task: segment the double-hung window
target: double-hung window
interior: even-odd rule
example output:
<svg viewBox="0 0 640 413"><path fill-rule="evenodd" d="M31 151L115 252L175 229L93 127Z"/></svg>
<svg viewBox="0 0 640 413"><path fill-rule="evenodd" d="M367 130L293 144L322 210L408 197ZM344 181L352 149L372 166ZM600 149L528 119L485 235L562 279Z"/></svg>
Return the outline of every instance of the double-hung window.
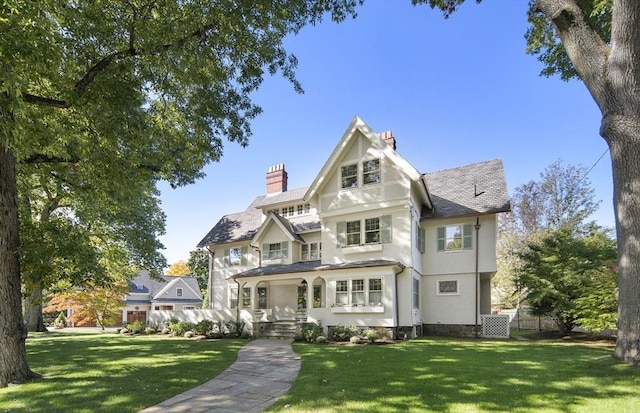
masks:
<svg viewBox="0 0 640 413"><path fill-rule="evenodd" d="M373 160L363 161L363 185L374 184L380 182L380 159L371 159Z"/></svg>
<svg viewBox="0 0 640 413"><path fill-rule="evenodd" d="M235 287L230 287L229 292L229 307L233 309L238 307L238 290L237 286L233 286Z"/></svg>
<svg viewBox="0 0 640 413"><path fill-rule="evenodd" d="M460 224L458 225L450 225L437 228L437 251L451 251L467 249L472 249L472 224Z"/></svg>
<svg viewBox="0 0 640 413"><path fill-rule="evenodd" d="M251 288L249 287L244 287L242 290L242 306L243 308L247 308L251 307Z"/></svg>
<svg viewBox="0 0 640 413"><path fill-rule="evenodd" d="M176 296L179 297L183 297L183 289L181 288L177 288L176 291Z"/></svg>
<svg viewBox="0 0 640 413"><path fill-rule="evenodd" d="M374 306L378 306L382 304L382 278L367 278L369 279L337 280L336 283L336 295L335 306L363 306L367 305Z"/></svg>
<svg viewBox="0 0 640 413"><path fill-rule="evenodd" d="M281 242L279 243L275 243L263 244L262 255L262 260L270 260L284 258L288 257L288 242Z"/></svg>
<svg viewBox="0 0 640 413"><path fill-rule="evenodd" d="M342 188L352 188L358 186L358 164L348 165L342 166L341 170L341 174Z"/></svg>
<svg viewBox="0 0 640 413"><path fill-rule="evenodd" d="M390 214L384 216L352 221L338 222L336 227L337 233L337 242L339 247L345 247L372 244L388 243L392 242L392 222Z"/></svg>
<svg viewBox="0 0 640 413"><path fill-rule="evenodd" d="M321 243L312 243L308 244L303 244L301 248L301 260L304 261L317 260L321 258Z"/></svg>
<svg viewBox="0 0 640 413"><path fill-rule="evenodd" d="M224 262L225 266L247 265L247 257L248 249L245 245L244 247L234 247L225 249L224 254Z"/></svg>

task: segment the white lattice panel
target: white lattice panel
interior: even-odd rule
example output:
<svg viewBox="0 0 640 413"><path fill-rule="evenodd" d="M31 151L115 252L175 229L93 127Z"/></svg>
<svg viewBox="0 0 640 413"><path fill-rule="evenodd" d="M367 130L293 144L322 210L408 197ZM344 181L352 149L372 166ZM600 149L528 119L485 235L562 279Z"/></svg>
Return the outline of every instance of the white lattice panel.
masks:
<svg viewBox="0 0 640 413"><path fill-rule="evenodd" d="M490 338L509 338L510 334L510 324L508 315L481 315L482 327L482 333L483 337Z"/></svg>

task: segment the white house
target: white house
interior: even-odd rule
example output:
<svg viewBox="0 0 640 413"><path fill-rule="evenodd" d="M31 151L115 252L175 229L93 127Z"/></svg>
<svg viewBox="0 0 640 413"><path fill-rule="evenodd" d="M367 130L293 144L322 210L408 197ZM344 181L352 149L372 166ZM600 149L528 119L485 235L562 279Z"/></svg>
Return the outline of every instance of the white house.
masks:
<svg viewBox="0 0 640 413"><path fill-rule="evenodd" d="M149 315L153 311L169 310L173 311L180 310L193 310L202 308L202 295L196 279L192 277L163 276L159 279L152 278L147 270L141 270L137 276L130 281L129 290L125 297L125 305L122 310L122 324L129 323L139 320L146 323L149 319Z"/></svg>
<svg viewBox="0 0 640 413"><path fill-rule="evenodd" d="M266 194L259 196L242 212L223 216L198 245L210 252L210 308L222 318L236 317L253 322L288 320L319 322L325 327L340 324L387 328L395 333L404 332L413 335L425 333L470 335L481 322L481 315L491 312L490 280L496 271L497 214L510 209L502 163L499 159L428 173L420 173L396 151L396 142L391 132L376 133L356 116L309 187L287 189L287 173L283 164L270 167L266 177Z"/></svg>

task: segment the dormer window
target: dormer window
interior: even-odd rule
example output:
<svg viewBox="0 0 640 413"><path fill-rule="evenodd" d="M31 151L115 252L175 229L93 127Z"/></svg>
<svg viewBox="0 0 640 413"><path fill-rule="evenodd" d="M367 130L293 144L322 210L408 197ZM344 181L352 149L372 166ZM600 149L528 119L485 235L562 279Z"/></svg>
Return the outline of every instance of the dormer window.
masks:
<svg viewBox="0 0 640 413"><path fill-rule="evenodd" d="M288 242L282 242L276 243L263 244L262 255L262 260L270 260L274 259L287 258L288 254Z"/></svg>
<svg viewBox="0 0 640 413"><path fill-rule="evenodd" d="M345 165L341 167L341 186L343 189L379 183L381 182L380 159L371 159L362 162L362 178L359 180L359 164Z"/></svg>

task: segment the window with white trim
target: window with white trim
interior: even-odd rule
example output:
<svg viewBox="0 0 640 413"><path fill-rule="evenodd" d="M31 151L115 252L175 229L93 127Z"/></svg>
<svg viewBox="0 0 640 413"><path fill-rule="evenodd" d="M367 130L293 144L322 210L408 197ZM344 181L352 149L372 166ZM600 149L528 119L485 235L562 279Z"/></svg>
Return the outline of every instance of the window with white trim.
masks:
<svg viewBox="0 0 640 413"><path fill-rule="evenodd" d="M307 244L303 244L301 247L301 260L304 261L317 260L321 258L321 243L311 243Z"/></svg>
<svg viewBox="0 0 640 413"><path fill-rule="evenodd" d="M236 247L226 248L224 251L224 266L243 266L247 265L248 246L244 246L242 247Z"/></svg>
<svg viewBox="0 0 640 413"><path fill-rule="evenodd" d="M458 280L439 280L438 283L437 295L455 295L459 294L458 285Z"/></svg>
<svg viewBox="0 0 640 413"><path fill-rule="evenodd" d="M372 278L368 280L368 301L369 305L382 305L382 278Z"/></svg>
<svg viewBox="0 0 640 413"><path fill-rule="evenodd" d="M229 288L229 307L233 309L237 308L238 306L238 290L237 286L233 286Z"/></svg>
<svg viewBox="0 0 640 413"><path fill-rule="evenodd" d="M458 225L450 225L437 228L437 251L453 251L467 249L472 249L472 224L460 224Z"/></svg>
<svg viewBox="0 0 640 413"><path fill-rule="evenodd" d="M195 306L191 305L184 305L183 308L183 310L194 310L196 309Z"/></svg>
<svg viewBox="0 0 640 413"><path fill-rule="evenodd" d="M351 165L346 165L341 167L341 176L342 188L352 188L358 186L358 164L353 164Z"/></svg>
<svg viewBox="0 0 640 413"><path fill-rule="evenodd" d="M242 307L245 308L250 308L251 306L251 288L249 287L243 287L242 292Z"/></svg>
<svg viewBox="0 0 640 413"><path fill-rule="evenodd" d="M384 215L384 216L354 221L338 222L336 227L337 235L338 247L344 247L371 244L389 243L392 242L392 220L390 215ZM361 242L364 238L364 243Z"/></svg>
<svg viewBox="0 0 640 413"><path fill-rule="evenodd" d="M417 278L413 278L412 297L412 305L413 309L419 309L420 307L420 280Z"/></svg>
<svg viewBox="0 0 640 413"><path fill-rule="evenodd" d="M336 280L336 295L335 306L362 306L366 305L375 306L382 305L382 278L366 278L362 279L344 280Z"/></svg>
<svg viewBox="0 0 640 413"><path fill-rule="evenodd" d="M416 248L422 253L426 252L425 251L425 239L426 241L425 229L421 227L419 223L415 222L416 244Z"/></svg>
<svg viewBox="0 0 640 413"><path fill-rule="evenodd" d="M183 295L183 289L181 288L176 288L176 296L178 297L182 297Z"/></svg>
<svg viewBox="0 0 640 413"><path fill-rule="evenodd" d="M367 185L371 184L380 183L381 179L380 178L380 159L374 159L368 160L363 162L363 185Z"/></svg>
<svg viewBox="0 0 640 413"><path fill-rule="evenodd" d="M288 242L280 242L278 243L273 243L263 244L262 255L262 260L268 260L284 258L288 257Z"/></svg>

